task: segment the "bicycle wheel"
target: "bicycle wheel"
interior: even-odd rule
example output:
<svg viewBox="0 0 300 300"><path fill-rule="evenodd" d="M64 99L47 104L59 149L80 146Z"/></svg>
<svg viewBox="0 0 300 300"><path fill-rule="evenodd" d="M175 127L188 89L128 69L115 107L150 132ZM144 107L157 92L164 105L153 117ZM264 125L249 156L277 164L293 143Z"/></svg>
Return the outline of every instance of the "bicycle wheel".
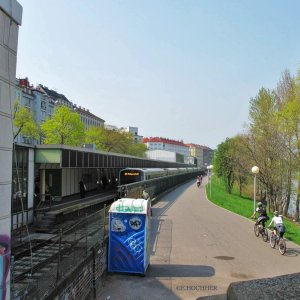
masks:
<svg viewBox="0 0 300 300"><path fill-rule="evenodd" d="M268 240L268 231L265 227L262 231L262 238L264 242L267 242Z"/></svg>
<svg viewBox="0 0 300 300"><path fill-rule="evenodd" d="M282 237L279 241L279 251L281 255L284 255L286 251L286 244L283 238Z"/></svg>
<svg viewBox="0 0 300 300"><path fill-rule="evenodd" d="M259 235L259 228L257 224L254 224L254 233L257 238Z"/></svg>
<svg viewBox="0 0 300 300"><path fill-rule="evenodd" d="M272 232L270 236L270 246L273 248L275 248L276 243L276 239L273 232Z"/></svg>

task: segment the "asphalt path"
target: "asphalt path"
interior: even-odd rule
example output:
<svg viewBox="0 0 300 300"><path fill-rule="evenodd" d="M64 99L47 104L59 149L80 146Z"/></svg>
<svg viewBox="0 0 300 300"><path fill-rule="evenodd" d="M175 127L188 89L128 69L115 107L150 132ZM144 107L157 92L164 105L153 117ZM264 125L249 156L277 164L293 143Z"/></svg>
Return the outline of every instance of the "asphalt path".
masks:
<svg viewBox="0 0 300 300"><path fill-rule="evenodd" d="M270 277L299 272L300 260L300 247L291 242L287 241L287 252L283 257L278 250L272 248L260 238L257 238L254 234L252 221L221 208L207 200L204 184L198 189L194 181L183 185L166 195L153 207L151 242L152 249L150 260L151 264L145 277L119 274L109 274L106 279L101 293L96 299L108 299L112 300L119 299L196 299L208 296L216 296L216 299L226 299L225 295L228 287L231 282Z"/></svg>

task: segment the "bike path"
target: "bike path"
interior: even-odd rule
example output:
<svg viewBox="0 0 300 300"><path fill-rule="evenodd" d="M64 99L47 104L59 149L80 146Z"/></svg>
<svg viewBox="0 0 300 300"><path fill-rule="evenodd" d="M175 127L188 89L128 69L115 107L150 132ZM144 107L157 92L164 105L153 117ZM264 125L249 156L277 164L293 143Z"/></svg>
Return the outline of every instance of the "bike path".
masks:
<svg viewBox="0 0 300 300"><path fill-rule="evenodd" d="M300 248L291 242L287 242L288 249L285 256L280 255L279 251L272 248L260 238L255 237L253 230L253 222L217 206L207 200L203 184L199 189L193 181L180 187L166 195L153 207L152 230L151 244L152 250L150 261L151 265L145 277L129 275L109 274L105 280L104 287L96 299L196 299L208 296L217 296L217 299L226 299L225 295L230 282L269 277L298 272L300 263Z"/></svg>

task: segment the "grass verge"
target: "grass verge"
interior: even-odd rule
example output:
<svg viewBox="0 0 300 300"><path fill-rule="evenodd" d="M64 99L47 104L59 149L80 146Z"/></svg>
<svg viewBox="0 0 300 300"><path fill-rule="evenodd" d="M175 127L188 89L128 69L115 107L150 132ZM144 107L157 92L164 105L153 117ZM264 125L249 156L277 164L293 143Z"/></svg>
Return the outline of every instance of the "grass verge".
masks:
<svg viewBox="0 0 300 300"><path fill-rule="evenodd" d="M211 191L211 196L210 193L210 186L208 183L206 186L206 191L208 199L212 202L219 206L229 210L247 218L250 219L254 208L253 205L253 199L241 196L233 190L233 194L228 194L225 187L224 183L220 180L214 177L213 176ZM299 245L300 245L300 225L286 218L284 218L284 223L286 228L286 232L284 236L288 239ZM272 219L272 213L269 218ZM270 221L265 224L268 225Z"/></svg>

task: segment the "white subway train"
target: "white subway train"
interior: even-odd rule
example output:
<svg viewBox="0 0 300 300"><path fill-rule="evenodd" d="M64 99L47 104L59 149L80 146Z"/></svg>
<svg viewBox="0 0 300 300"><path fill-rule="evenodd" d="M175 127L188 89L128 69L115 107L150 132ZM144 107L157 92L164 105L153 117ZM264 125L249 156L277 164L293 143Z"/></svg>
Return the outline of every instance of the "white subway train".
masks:
<svg viewBox="0 0 300 300"><path fill-rule="evenodd" d="M152 179L162 177L175 175L182 174L191 173L199 171L199 175L203 169L195 167L190 167L192 168L163 168L165 169L159 168L128 168L124 169L119 172L119 185L123 185L138 182Z"/></svg>

